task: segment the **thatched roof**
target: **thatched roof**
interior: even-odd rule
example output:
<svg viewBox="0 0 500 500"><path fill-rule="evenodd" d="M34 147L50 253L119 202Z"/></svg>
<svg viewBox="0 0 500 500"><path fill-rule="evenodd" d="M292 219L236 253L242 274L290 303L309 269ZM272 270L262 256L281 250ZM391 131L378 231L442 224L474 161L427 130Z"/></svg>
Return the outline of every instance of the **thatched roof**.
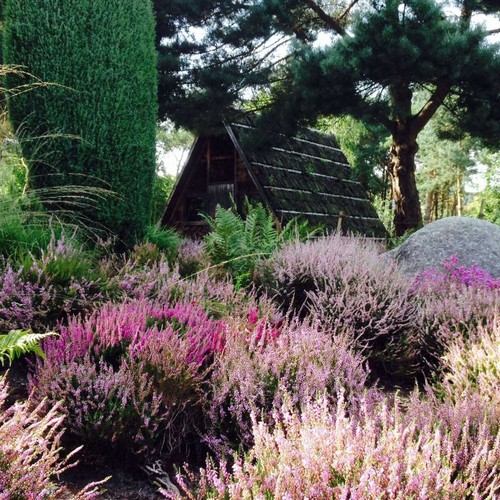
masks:
<svg viewBox="0 0 500 500"><path fill-rule="evenodd" d="M352 171L345 156L342 152L333 136L309 129L302 129L293 138L277 132L264 131L256 126L250 117L224 127L264 202L284 225L297 215L306 219L313 225L323 225L329 231L341 228L343 232L350 232L376 238L385 238L387 233L363 187L358 181L352 179ZM203 142L204 137L198 137L167 207L163 220L165 224L171 223L175 207L182 196L189 188L190 171L201 154L198 150Z"/></svg>
<svg viewBox="0 0 500 500"><path fill-rule="evenodd" d="M341 230L378 238L383 238L387 236L385 228L380 220L363 187L359 182L352 179L352 171L347 160L333 136L309 129L303 129L293 137L288 137L278 133L263 132L256 128L252 120L248 117L244 122L227 125L226 129L241 157L245 162L254 180L262 190L263 197L275 214L285 223L297 215L301 215L308 219L311 224L321 224L330 229L337 229L339 214L342 218ZM264 145L258 138L262 135L266 136Z"/></svg>

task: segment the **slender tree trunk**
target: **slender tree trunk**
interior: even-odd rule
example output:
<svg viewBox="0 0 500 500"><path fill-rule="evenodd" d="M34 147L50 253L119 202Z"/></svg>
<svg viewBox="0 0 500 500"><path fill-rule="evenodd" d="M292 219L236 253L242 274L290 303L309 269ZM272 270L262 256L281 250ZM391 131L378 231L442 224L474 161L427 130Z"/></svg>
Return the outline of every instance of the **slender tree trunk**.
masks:
<svg viewBox="0 0 500 500"><path fill-rule="evenodd" d="M457 178L457 215L462 217L463 213L463 204L462 191L463 193L462 184L462 176L461 172L459 172Z"/></svg>
<svg viewBox="0 0 500 500"><path fill-rule="evenodd" d="M394 225L396 237L403 235L406 231L420 227L422 224L422 217L418 191L416 186L415 169L416 171L415 158L418 148L417 142L411 136L410 131L405 131L393 136L393 142L390 151L391 161L389 167L389 172L395 204Z"/></svg>
<svg viewBox="0 0 500 500"><path fill-rule="evenodd" d="M424 223L428 225L431 221L431 217L433 206L434 195L434 191L429 191L426 196L425 210L424 219Z"/></svg>
<svg viewBox="0 0 500 500"><path fill-rule="evenodd" d="M439 195L437 191L434 192L433 205L433 218L432 220L434 221L438 219L439 203Z"/></svg>

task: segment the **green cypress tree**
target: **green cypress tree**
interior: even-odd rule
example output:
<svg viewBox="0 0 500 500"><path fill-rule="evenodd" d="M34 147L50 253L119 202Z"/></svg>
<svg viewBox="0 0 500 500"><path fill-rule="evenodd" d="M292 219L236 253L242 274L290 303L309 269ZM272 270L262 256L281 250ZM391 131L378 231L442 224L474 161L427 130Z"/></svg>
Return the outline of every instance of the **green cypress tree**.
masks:
<svg viewBox="0 0 500 500"><path fill-rule="evenodd" d="M11 119L21 138L23 153L30 164L30 188L45 188L75 184L106 187L117 195L103 201L97 208L85 213L94 222L109 229L128 245L141 236L151 217L152 188L155 174L155 143L157 104L157 87L155 39L155 24L151 0L6 0L4 14L4 59L7 64L21 65L33 77L8 77L7 85L12 88L41 81L47 83L11 99L8 105ZM49 209L56 208L57 203L46 203Z"/></svg>

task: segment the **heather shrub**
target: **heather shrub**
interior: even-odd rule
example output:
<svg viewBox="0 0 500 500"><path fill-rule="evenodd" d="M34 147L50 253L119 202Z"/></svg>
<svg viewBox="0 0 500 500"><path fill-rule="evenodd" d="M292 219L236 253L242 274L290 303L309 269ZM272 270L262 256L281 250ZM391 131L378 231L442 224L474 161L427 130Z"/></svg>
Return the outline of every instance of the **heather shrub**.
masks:
<svg viewBox="0 0 500 500"><path fill-rule="evenodd" d="M464 337L473 336L478 326L483 326L488 329L494 328L494 319L500 312L500 281L494 279L485 271L475 266L468 268L460 265L456 255L442 261L442 270L432 268L421 273L417 276L413 284L422 312L422 321L425 331L424 343L426 363L433 369L438 369L441 363L440 359L449 344L454 341Z"/></svg>
<svg viewBox="0 0 500 500"><path fill-rule="evenodd" d="M130 255L130 260L136 264L140 267L145 266L149 266L155 263L158 263L162 258L162 254L158 247L154 244L148 242L135 245Z"/></svg>
<svg viewBox="0 0 500 500"><path fill-rule="evenodd" d="M66 498L67 493L63 488L52 481L53 478L74 465L73 461L74 452L64 458L60 456L60 441L63 430L63 417L59 411L59 406L56 404L50 408L43 402L32 410L28 409L26 403L17 404L5 409L5 404L8 394L5 377L0 377L0 500L17 500ZM71 498L93 498L98 496L94 483L79 493L73 493Z"/></svg>
<svg viewBox="0 0 500 500"><path fill-rule="evenodd" d="M332 405L324 396L317 402L308 404L300 414L287 405L273 417L280 424L272 426L253 418L254 447L246 454L238 457L229 469L224 461L218 468L209 462L198 478L191 474L190 479L196 486L190 487L185 479L178 474L178 482L188 498L242 499L247 498L327 499L334 498L369 499L388 498L402 499L413 498L496 498L500 491L500 439L494 437L484 425L475 436L469 436L467 424L463 425L457 443L436 421L422 427L398 408L398 400L393 405L385 402L374 405L364 401L358 412L349 411L343 398Z"/></svg>
<svg viewBox="0 0 500 500"><path fill-rule="evenodd" d="M205 251L205 245L203 242L191 240L186 240L180 244L178 252L178 259L179 271L182 276L188 277L205 269L210 265Z"/></svg>
<svg viewBox="0 0 500 500"><path fill-rule="evenodd" d="M207 314L194 304L179 304L172 306L158 302L140 300L116 305L109 303L85 318L74 317L60 330L60 337L45 342L46 360L38 363L35 373L30 383L37 401L45 397L50 403L61 402L61 411L65 414L68 438L84 443L89 451L126 456L133 455L145 455L179 448L193 427L194 419L198 414L203 397L201 389L213 356L223 345L223 323L208 318Z"/></svg>
<svg viewBox="0 0 500 500"><path fill-rule="evenodd" d="M29 255L25 257L21 266L16 270L9 262L3 262L0 266L0 330L29 329L41 331L54 327L57 322L70 314L86 311L103 300L104 281L93 271L91 259L79 247L75 246L74 239L67 239L63 234L59 239L53 234L48 246L40 252L40 256Z"/></svg>
<svg viewBox="0 0 500 500"><path fill-rule="evenodd" d="M96 275L97 274L91 257L76 240L76 232L69 237L63 233L58 237L54 232L46 248L42 249L39 257L30 255L24 259L24 274L28 277L33 276L35 280L40 277L50 281L52 284L60 286L67 286L73 281L88 279L98 279Z"/></svg>
<svg viewBox="0 0 500 500"><path fill-rule="evenodd" d="M147 299L167 303L174 303L178 301L197 303L201 307L212 317L216 318L229 317L245 317L249 308L257 305L271 316L277 316L276 306L265 296L256 297L254 293L246 293L242 290L236 290L232 282L227 279L219 279L212 275L208 268L189 278L181 276L182 259L177 266L172 266L162 258L158 261L148 263L141 265L135 260L114 257L103 262L101 269L108 278L108 287L109 295L116 301L128 299Z"/></svg>
<svg viewBox="0 0 500 500"><path fill-rule="evenodd" d="M420 337L419 314L410 284L393 263L380 256L378 247L370 241L337 235L317 240L285 246L270 259L266 267L268 287L285 310L291 309L294 313L316 319L324 329L334 335L341 333L349 335L356 349L367 357L371 368L378 377L387 374L403 377L414 374L418 370Z"/></svg>
<svg viewBox="0 0 500 500"><path fill-rule="evenodd" d="M23 277L23 268L15 270L8 263L4 268L0 270L0 330L5 331L19 329L29 329L38 330L43 329L47 314L52 309L55 296L55 290L53 286L39 279L33 283Z"/></svg>
<svg viewBox="0 0 500 500"><path fill-rule="evenodd" d="M258 319L255 310L251 308L246 329L237 326L235 334L228 337L224 351L217 356L211 381L211 397L207 414L208 422L207 443L219 456L239 447L247 448L253 441L251 419L252 411L268 422L272 422L272 411L281 408L285 400L298 409L318 394L327 393L329 399L335 400L342 392L348 393L350 405L355 406L364 390L367 374L363 366L363 359L350 351L345 339L341 337L334 338L313 326L296 324L286 325L269 323L265 318Z"/></svg>
<svg viewBox="0 0 500 500"><path fill-rule="evenodd" d="M456 339L447 346L445 354L442 358L440 376L427 391L427 396L429 403L434 405L433 414L438 414L445 409L457 419L460 414L462 421L467 420L472 427L476 427L483 422L487 422L492 429L500 430L500 362L500 322L498 318L493 325L487 327L483 326L477 327L467 339L461 337ZM451 420L448 416L441 415L442 420Z"/></svg>

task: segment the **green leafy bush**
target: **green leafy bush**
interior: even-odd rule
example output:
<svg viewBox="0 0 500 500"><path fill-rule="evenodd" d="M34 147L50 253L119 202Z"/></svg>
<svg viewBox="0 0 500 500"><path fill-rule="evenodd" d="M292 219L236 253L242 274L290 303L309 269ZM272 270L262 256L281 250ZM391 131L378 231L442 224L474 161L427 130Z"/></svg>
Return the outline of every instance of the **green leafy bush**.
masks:
<svg viewBox="0 0 500 500"><path fill-rule="evenodd" d="M154 244L162 253L164 253L168 261L172 261L177 258L179 247L182 241L182 237L173 228L162 228L158 226L148 226L144 239L145 242Z"/></svg>

